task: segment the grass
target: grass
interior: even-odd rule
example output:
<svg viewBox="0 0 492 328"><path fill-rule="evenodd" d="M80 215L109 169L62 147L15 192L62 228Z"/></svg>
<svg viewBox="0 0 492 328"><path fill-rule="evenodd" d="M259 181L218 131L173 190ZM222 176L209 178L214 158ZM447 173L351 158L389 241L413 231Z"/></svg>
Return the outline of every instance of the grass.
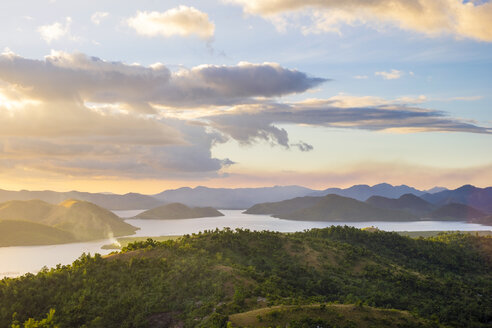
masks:
<svg viewBox="0 0 492 328"><path fill-rule="evenodd" d="M233 327L273 327L278 326L283 327L300 325L298 327L311 326L325 327L326 323L329 323L330 327L359 327L363 328L376 327L429 327L432 325L426 320L415 317L407 311L403 311L390 309L379 309L367 306L348 304L312 304L308 305L283 305L263 308L241 313L234 314L229 316L229 320Z"/></svg>

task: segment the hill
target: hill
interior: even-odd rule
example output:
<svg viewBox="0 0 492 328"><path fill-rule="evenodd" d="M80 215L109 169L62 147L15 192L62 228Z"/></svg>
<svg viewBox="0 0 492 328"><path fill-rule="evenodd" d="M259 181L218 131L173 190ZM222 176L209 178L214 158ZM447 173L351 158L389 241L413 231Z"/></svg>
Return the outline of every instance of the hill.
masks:
<svg viewBox="0 0 492 328"><path fill-rule="evenodd" d="M431 194L425 194L420 197L429 202L440 206L452 203L458 203L467 205L486 213L492 214L492 187L480 188L470 185L465 185L454 190L447 190Z"/></svg>
<svg viewBox="0 0 492 328"><path fill-rule="evenodd" d="M308 196L325 196L330 194L334 194L359 200L360 201L366 201L369 197L374 196L381 196L389 198L397 198L405 194L413 194L417 196L424 194L425 193L414 188L405 185L395 186L386 183L383 183L372 186L364 185L355 185L351 187L345 189L335 188L331 188L321 191L313 192Z"/></svg>
<svg viewBox="0 0 492 328"><path fill-rule="evenodd" d="M151 196L134 193L128 193L123 195L99 193L91 193L75 191L65 192L43 191L26 191L28 190L16 191L0 190L0 202L19 200L23 201L36 199L44 201L51 204L57 204L67 199L77 199L90 202L107 209L114 210L123 210L146 209L156 207L163 204L163 202Z"/></svg>
<svg viewBox="0 0 492 328"><path fill-rule="evenodd" d="M248 209L243 213L250 214L258 214L271 215L275 216L288 214L294 211L312 206L318 203L321 199L321 197L305 196L307 197L299 197L291 199L278 202L273 202L256 204Z"/></svg>
<svg viewBox="0 0 492 328"><path fill-rule="evenodd" d="M128 224L111 212L94 204L88 202L76 200L68 200L63 202L58 205L52 205L39 200L31 200L29 201L11 201L0 204L0 220L21 221L27 221L37 223L45 226L44 230L48 230L49 227L69 233L77 241L94 240L108 238L108 236L121 236L133 234L138 229Z"/></svg>
<svg viewBox="0 0 492 328"><path fill-rule="evenodd" d="M406 212L397 210L392 210L375 207L369 204L350 198L332 194L321 198L317 203L309 207L307 207L284 214L276 214L273 216L283 219L314 221L401 221L416 220L416 216Z"/></svg>
<svg viewBox="0 0 492 328"><path fill-rule="evenodd" d="M183 204L179 203L173 203L165 205L145 211L137 215L135 218L142 219L170 220L173 219L189 219L194 218L213 217L224 216L222 213L211 207L199 207L191 208Z"/></svg>
<svg viewBox="0 0 492 328"><path fill-rule="evenodd" d="M434 205L412 194L406 194L396 199L393 199L380 196L372 196L365 202L377 207L382 208L407 211L421 217L427 214L436 208Z"/></svg>
<svg viewBox="0 0 492 328"><path fill-rule="evenodd" d="M56 228L41 224L26 221L22 221L0 220L0 247L13 246L23 246L48 245L68 243L78 241L71 233Z"/></svg>
<svg viewBox="0 0 492 328"><path fill-rule="evenodd" d="M227 230L202 233L162 242L149 239L128 245L122 252L105 257L83 255L70 266L63 266L18 278L0 280L0 327L6 327L32 319L41 320L50 310L54 323L61 327L224 327L247 325L268 327L283 326L288 323L293 327L381 327L390 326L413 327L489 327L492 320L492 257L492 239L470 235L448 234L426 239L415 239L380 231L368 232L348 227L333 227L289 234Z"/></svg>
<svg viewBox="0 0 492 328"><path fill-rule="evenodd" d="M308 197L296 198L276 203L270 203L258 204L247 210L245 213L252 214L270 214L275 217L283 219L314 221L400 221L416 220L416 216L403 211L380 208L371 205L354 199L333 194L322 197Z"/></svg>
<svg viewBox="0 0 492 328"><path fill-rule="evenodd" d="M257 203L264 202L271 202L283 200L306 195L313 192L314 190L298 186L279 186L260 188L239 188L235 189L223 188L209 188L200 186L195 188L189 188L187 187L174 190L167 190L153 196L160 200L168 202L175 202L184 204L188 206L197 207L209 206L219 209L243 209L248 208Z"/></svg>
<svg viewBox="0 0 492 328"><path fill-rule="evenodd" d="M430 218L433 218L449 220L465 220L481 218L486 216L486 214L472 207L463 204L455 203L449 203L431 212L429 215Z"/></svg>

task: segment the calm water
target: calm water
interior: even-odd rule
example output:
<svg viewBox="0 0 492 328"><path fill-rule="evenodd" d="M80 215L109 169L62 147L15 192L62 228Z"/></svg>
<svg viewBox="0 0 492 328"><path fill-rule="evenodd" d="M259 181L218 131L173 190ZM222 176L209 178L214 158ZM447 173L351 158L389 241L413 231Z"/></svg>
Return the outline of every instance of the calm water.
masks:
<svg viewBox="0 0 492 328"><path fill-rule="evenodd" d="M332 225L347 225L359 228L373 226L386 231L439 231L443 230L450 231L460 230L464 231L483 230L492 230L492 227L461 222L427 221L404 222L320 222L283 220L263 215L252 215L244 214L239 210L220 210L226 215L222 217L179 220L150 220L128 219L128 223L141 228L135 236L153 236L190 234L205 230L228 227L233 228L246 228L252 230L268 230L284 232L302 231L306 229L328 227ZM0 278L8 276L14 277L30 272L36 273L44 266L53 267L59 264L70 264L84 252L94 254L94 253L107 254L112 251L99 248L103 245L113 243L110 239L92 242L45 246L5 247L0 247ZM118 215L124 218L132 217L143 211L113 211Z"/></svg>

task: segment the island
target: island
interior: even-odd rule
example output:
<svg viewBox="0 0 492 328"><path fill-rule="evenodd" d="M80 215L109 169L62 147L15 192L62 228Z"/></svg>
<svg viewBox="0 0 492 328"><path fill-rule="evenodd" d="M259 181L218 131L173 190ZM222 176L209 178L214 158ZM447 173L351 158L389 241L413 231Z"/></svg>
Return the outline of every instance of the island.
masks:
<svg viewBox="0 0 492 328"><path fill-rule="evenodd" d="M322 197L309 196L305 197L299 197L279 202L265 203L256 204L245 211L246 214L259 214L270 215L281 219L313 221L328 221L332 222L343 221L353 222L374 221L405 221L428 220L455 221L488 222L491 220L478 220L488 215L468 205L456 203L449 203L442 206L430 203L412 194L406 194L394 199L378 196L372 196L364 202L355 199L334 194L330 194Z"/></svg>
<svg viewBox="0 0 492 328"><path fill-rule="evenodd" d="M225 215L212 207L189 207L181 203L171 203L169 204L163 205L143 212L134 217L140 219L164 220L183 219L199 218L208 217L219 217Z"/></svg>

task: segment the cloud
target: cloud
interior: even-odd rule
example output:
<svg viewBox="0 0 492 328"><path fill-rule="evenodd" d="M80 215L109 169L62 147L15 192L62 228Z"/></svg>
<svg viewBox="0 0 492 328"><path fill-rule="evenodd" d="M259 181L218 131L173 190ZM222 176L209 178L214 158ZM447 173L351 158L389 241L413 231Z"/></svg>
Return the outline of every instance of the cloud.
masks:
<svg viewBox="0 0 492 328"><path fill-rule="evenodd" d="M172 72L163 64L155 64L148 67L126 64L119 62L108 62L95 57L90 57L79 53L71 54L53 51L45 60L30 60L8 52L0 57L0 76L5 82L25 87L24 93L35 99L66 100L70 99L86 103L117 103L124 104L125 109L145 113L156 113L155 106L186 107L221 106L249 102L258 97L272 97L304 92L323 83L326 79L310 77L305 73L285 68L275 63L266 63L258 64L242 62L235 66L226 66L204 65Z"/></svg>
<svg viewBox="0 0 492 328"><path fill-rule="evenodd" d="M69 17L65 18L65 24L58 22L48 25L39 26L37 30L40 34L43 40L44 40L48 43L55 41L65 36L69 35L70 30L70 26L73 20Z"/></svg>
<svg viewBox="0 0 492 328"><path fill-rule="evenodd" d="M109 13L105 12L96 12L91 16L91 20L95 25L99 25L102 21L103 20L109 16Z"/></svg>
<svg viewBox="0 0 492 328"><path fill-rule="evenodd" d="M286 69L275 63L257 64L242 62L234 66L203 65L174 72L159 63L147 67L103 60L78 53L72 54L54 51L43 60L26 59L7 49L0 57L0 153L0 165L3 171L13 175L28 174L80 177L174 178L186 179L218 176L221 169L234 163L229 159L213 157L211 147L228 139L223 134L194 119L178 119L166 114L184 109L198 113L207 111L204 107L211 106L221 111L224 104L257 102L259 98L280 96L304 91L325 81L295 70ZM308 144L298 144L300 150L309 150Z"/></svg>
<svg viewBox="0 0 492 328"><path fill-rule="evenodd" d="M366 75L357 75L353 77L356 79L368 79L368 76Z"/></svg>
<svg viewBox="0 0 492 328"><path fill-rule="evenodd" d="M442 112L419 107L427 98L423 96L408 96L390 100L374 97L359 97L342 94L326 99L308 99L301 101L283 103L276 97L304 92L328 80L309 76L305 73L283 67L275 63L241 63L231 66L204 65L173 71L161 63L145 66L106 61L78 53L53 52L43 60L26 59L7 50L0 57L0 168L4 175L19 176L34 175L41 176L94 178L165 179L197 179L219 177L222 169L234 164L229 158L216 158L211 150L214 145L223 143L232 138L243 144L249 144L263 140L282 147L308 151L314 149L308 141L290 140L286 125L298 124L335 128L361 129L397 133L428 131L455 131L477 133L491 133L490 128L482 127L473 122L450 117Z"/></svg>
<svg viewBox="0 0 492 328"><path fill-rule="evenodd" d="M362 0L337 1L333 0L281 0L273 1L251 0L225 0L227 2L241 5L245 12L262 16L284 26L289 24L300 27L304 33L339 32L342 25L349 25L362 24L381 28L381 25L391 25L406 30L414 31L431 36L443 34L450 34L460 38L468 38L488 42L492 41L492 3L483 1L439 0L430 1L424 0L395 0L391 1L381 0L368 1ZM304 25L298 21L300 16L306 16L311 19L310 25Z"/></svg>
<svg viewBox="0 0 492 328"><path fill-rule="evenodd" d="M397 79L401 78L404 73L401 71L394 69L392 69L392 70L388 72L384 71L375 72L375 75L383 77L383 79L390 80Z"/></svg>
<svg viewBox="0 0 492 328"><path fill-rule="evenodd" d="M241 143L249 144L262 140L288 148L291 146L288 133L282 126L293 124L335 128L358 129L373 131L384 131L394 133L436 132L460 132L492 134L492 128L482 127L472 122L450 117L443 112L390 101L385 102L377 98L362 97L357 102L354 96L347 101L341 97L334 97L330 99L315 99L294 103L278 103L239 105L224 113L207 117L212 127ZM366 106L348 107L350 103L368 104Z"/></svg>
<svg viewBox="0 0 492 328"><path fill-rule="evenodd" d="M137 12L136 16L128 19L127 24L134 29L138 34L151 37L160 35L165 37L178 36L188 36L195 35L206 40L210 39L214 36L215 26L206 13L200 11L192 7L181 6L162 12Z"/></svg>

